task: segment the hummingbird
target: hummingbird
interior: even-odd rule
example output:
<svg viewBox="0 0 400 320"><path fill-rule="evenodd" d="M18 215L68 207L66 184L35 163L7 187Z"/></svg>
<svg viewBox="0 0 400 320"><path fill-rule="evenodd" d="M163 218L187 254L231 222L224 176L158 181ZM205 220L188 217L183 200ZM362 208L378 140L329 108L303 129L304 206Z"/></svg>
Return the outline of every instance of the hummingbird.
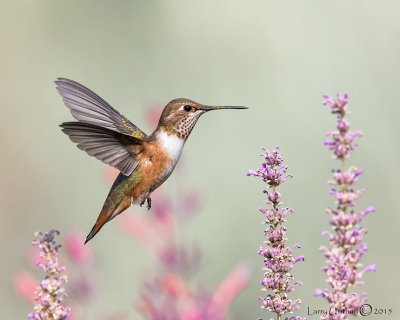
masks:
<svg viewBox="0 0 400 320"><path fill-rule="evenodd" d="M247 109L247 107L239 106L210 106L201 104L185 98L180 98L170 101L164 108L156 128L150 136L146 134L99 96L91 90L75 81L64 78L58 78L55 82L56 88L63 99L64 103L69 109L72 115L78 121L70 122L65 122L60 125L62 130L77 147L90 155L115 168L120 172L113 184L95 223L85 240L85 244L95 236L105 224L127 209L132 204L137 204L141 206L147 202L147 209L151 208L151 193L159 187L172 173L180 157L184 145L200 116L208 111L224 109Z"/></svg>

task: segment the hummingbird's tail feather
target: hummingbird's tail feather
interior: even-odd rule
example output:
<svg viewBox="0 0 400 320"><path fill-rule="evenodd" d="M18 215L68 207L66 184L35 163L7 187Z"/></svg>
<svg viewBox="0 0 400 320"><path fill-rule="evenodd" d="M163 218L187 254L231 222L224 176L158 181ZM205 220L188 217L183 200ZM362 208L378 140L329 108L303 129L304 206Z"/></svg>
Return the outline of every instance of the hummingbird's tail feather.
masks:
<svg viewBox="0 0 400 320"><path fill-rule="evenodd" d="M126 198L118 205L114 206L110 209L107 199L99 215L95 224L88 235L87 236L85 242L85 244L93 238L101 229L105 224L111 220L124 211L129 207L131 203L131 199L130 198Z"/></svg>

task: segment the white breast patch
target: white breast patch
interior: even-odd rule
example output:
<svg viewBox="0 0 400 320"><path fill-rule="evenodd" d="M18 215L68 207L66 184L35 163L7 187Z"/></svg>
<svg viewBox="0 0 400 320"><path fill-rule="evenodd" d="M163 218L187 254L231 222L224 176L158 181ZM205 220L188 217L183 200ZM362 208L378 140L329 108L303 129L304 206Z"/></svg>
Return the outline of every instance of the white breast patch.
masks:
<svg viewBox="0 0 400 320"><path fill-rule="evenodd" d="M161 144L164 148L170 158L175 162L179 159L180 155L181 155L184 144L184 140L180 138L173 134L169 135L164 131L161 131L158 137L159 140Z"/></svg>

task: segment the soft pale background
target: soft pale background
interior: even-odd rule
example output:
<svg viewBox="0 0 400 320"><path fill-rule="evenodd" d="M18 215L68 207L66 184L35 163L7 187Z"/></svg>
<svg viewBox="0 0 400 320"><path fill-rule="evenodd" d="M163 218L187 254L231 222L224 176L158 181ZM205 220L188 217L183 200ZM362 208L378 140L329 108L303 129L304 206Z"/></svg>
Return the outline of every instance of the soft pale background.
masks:
<svg viewBox="0 0 400 320"><path fill-rule="evenodd" d="M398 132L400 69L400 4L396 1L267 1L4 1L0 2L0 81L1 131L0 234L1 257L0 274L0 305L3 319L24 319L32 307L12 294L11 278L23 265L34 231L58 228L63 232L78 227L89 231L108 191L102 175L103 165L77 149L59 130L58 124L72 119L52 83L57 76L69 77L89 86L140 127L151 132L145 117L146 107L153 104L165 104L172 98L184 96L204 103L247 105L250 110L209 113L201 119L185 147L185 173L183 177L172 176L165 184L165 189L175 190L178 182L198 190L205 200L204 211L189 226L183 236L190 243L196 242L204 249L205 263L196 279L213 288L237 261L246 261L254 267L251 283L231 307L231 319L254 319L259 316L269 317L259 310L259 288L261 259L256 252L262 238L261 215L256 211L263 204L262 183L246 176L247 169L260 166L260 147L280 145L282 153L295 177L282 188L285 203L295 209L288 222L289 244L300 242L307 262L296 265L294 275L305 284L291 296L303 297L303 316L308 305L311 309L325 306L323 299L312 297L316 287L325 287L323 273L318 271L325 261L317 248L326 241L319 234L329 223L323 208L333 203L326 181L337 164L323 145L325 132L334 128L335 119L321 103L323 93L350 92L351 124L366 133L350 162L366 170L358 185L368 190L359 202L359 210L372 203L378 211L366 218L364 223L369 231L366 240L370 250L365 256L364 264L376 263L380 273L365 275L365 288L373 307L394 309L392 319L398 318L398 236L399 220L397 209L399 172L399 136ZM107 311L127 310L133 320L140 317L131 309L140 275L153 263L143 249L111 223L90 244L102 261L96 270L99 293L93 309ZM89 310L87 319L93 319L96 310Z"/></svg>

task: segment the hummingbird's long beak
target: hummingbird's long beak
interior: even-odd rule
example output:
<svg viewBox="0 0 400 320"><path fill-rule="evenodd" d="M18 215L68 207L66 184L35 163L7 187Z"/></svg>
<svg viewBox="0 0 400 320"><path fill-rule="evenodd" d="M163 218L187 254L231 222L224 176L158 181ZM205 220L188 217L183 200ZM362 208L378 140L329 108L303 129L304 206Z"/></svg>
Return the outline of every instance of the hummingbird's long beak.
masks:
<svg viewBox="0 0 400 320"><path fill-rule="evenodd" d="M242 106L204 106L203 110L208 111L224 109L248 109L248 107Z"/></svg>

